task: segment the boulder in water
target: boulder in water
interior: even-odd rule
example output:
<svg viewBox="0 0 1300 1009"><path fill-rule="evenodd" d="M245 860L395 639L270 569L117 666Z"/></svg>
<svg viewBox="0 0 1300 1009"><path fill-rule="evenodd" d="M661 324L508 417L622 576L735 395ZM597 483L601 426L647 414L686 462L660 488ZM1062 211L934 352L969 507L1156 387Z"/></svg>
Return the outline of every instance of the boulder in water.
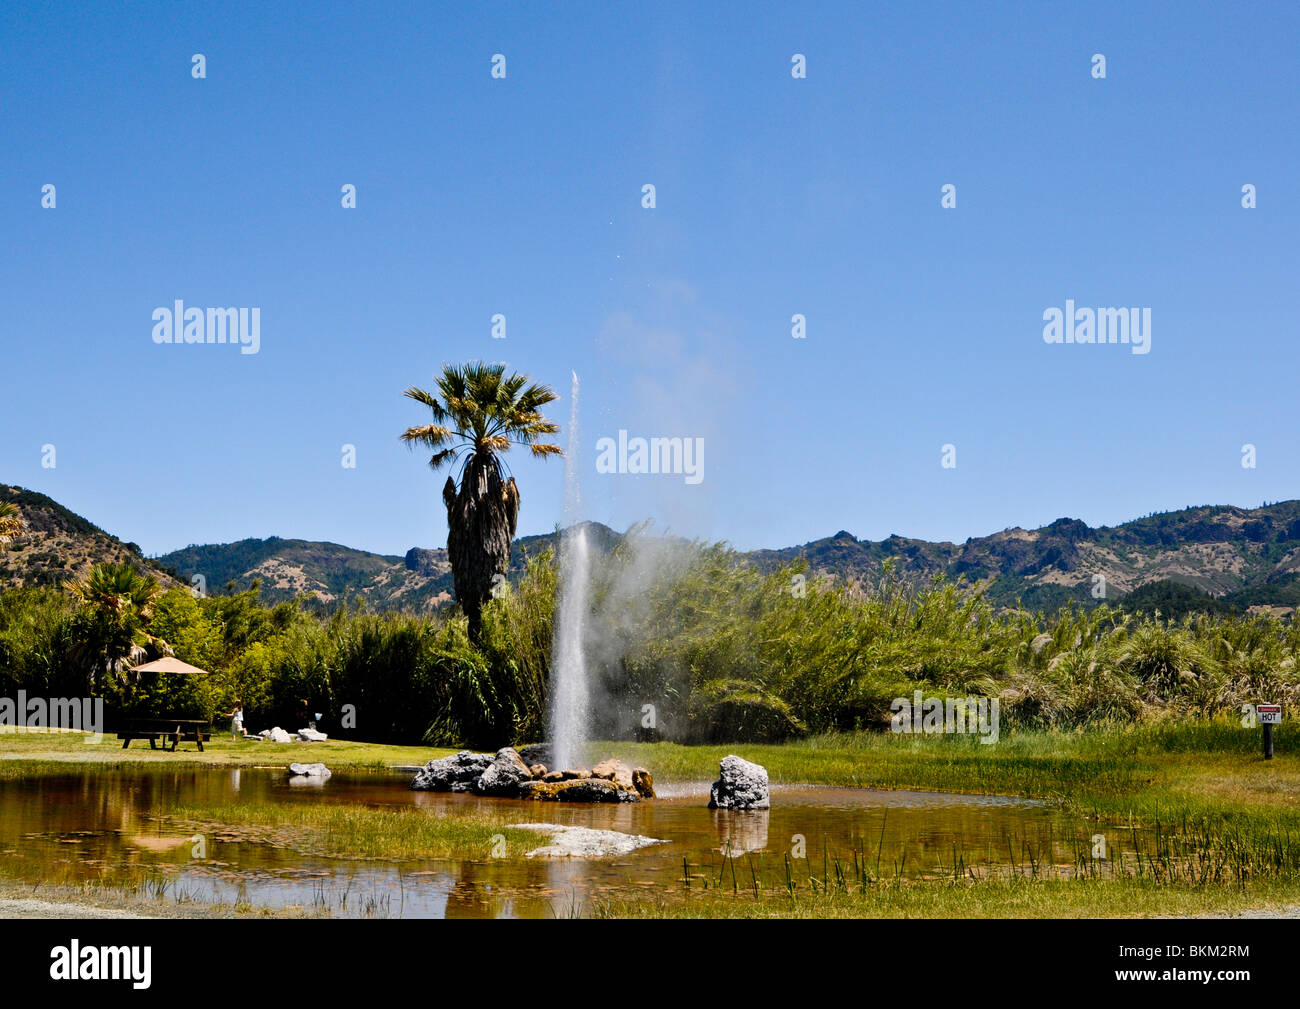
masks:
<svg viewBox="0 0 1300 1009"><path fill-rule="evenodd" d="M652 776L648 770L643 767L637 767L632 772L632 785L636 792L644 798L657 798L654 789Z"/></svg>
<svg viewBox="0 0 1300 1009"><path fill-rule="evenodd" d="M595 765L590 772L593 778L613 781L621 788L628 790L633 790L633 769L618 759L606 759Z"/></svg>
<svg viewBox="0 0 1300 1009"><path fill-rule="evenodd" d="M720 779L711 786L709 808L748 810L770 808L768 772L760 765L746 761L736 755L728 755L720 762Z"/></svg>
<svg viewBox="0 0 1300 1009"><path fill-rule="evenodd" d="M454 755L429 761L416 775L410 786L416 790L467 792L493 761L493 755L463 750Z"/></svg>
<svg viewBox="0 0 1300 1009"><path fill-rule="evenodd" d="M532 780L532 772L512 747L505 747L498 751L495 757L482 773L474 786L474 790L478 795L515 796L521 784Z"/></svg>
<svg viewBox="0 0 1300 1009"><path fill-rule="evenodd" d="M534 764L543 764L550 768L553 762L551 744L547 743L525 745L519 748L518 752L522 760L530 766Z"/></svg>
<svg viewBox="0 0 1300 1009"><path fill-rule="evenodd" d="M289 772L291 777L305 777L323 779L331 777L332 773L325 764L320 762L311 764L295 763L289 764Z"/></svg>

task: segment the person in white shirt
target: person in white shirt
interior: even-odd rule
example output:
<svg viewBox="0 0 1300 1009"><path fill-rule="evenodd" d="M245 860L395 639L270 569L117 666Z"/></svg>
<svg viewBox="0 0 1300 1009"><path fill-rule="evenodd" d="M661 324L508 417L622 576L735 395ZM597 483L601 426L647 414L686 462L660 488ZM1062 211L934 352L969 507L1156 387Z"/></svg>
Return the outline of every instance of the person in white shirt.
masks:
<svg viewBox="0 0 1300 1009"><path fill-rule="evenodd" d="M232 739L237 740L248 735L244 725L244 710L241 702L237 700L231 713L224 713L223 717L230 717L232 720L231 728L232 734Z"/></svg>

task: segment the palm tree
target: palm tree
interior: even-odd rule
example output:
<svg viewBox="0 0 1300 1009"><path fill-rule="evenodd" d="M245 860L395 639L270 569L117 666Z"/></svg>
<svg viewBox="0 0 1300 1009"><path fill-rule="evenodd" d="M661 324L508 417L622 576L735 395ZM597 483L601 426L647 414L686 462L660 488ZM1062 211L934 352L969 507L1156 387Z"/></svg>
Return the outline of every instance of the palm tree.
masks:
<svg viewBox="0 0 1300 1009"><path fill-rule="evenodd" d="M505 365L471 362L462 366L448 365L436 380L439 396L412 386L404 395L430 408L433 423L407 429L400 437L412 448L417 445L434 450L428 464L435 470L460 463L459 488L451 475L442 489L448 520L448 553L453 572L455 594L468 619L471 640L478 641L482 606L491 598L494 578L507 572L521 498L515 480L504 473L502 456L514 445L525 446L537 458L563 454L559 446L541 441L541 437L559 432L559 426L541 415L541 408L559 398L549 387L529 382L528 377L515 373L505 376Z"/></svg>
<svg viewBox="0 0 1300 1009"><path fill-rule="evenodd" d="M130 563L104 563L96 566L83 581L68 586L81 605L78 615L78 656L86 670L89 684L92 688L99 672L113 673L122 679L130 667L145 660L151 653L170 654L171 649L165 642L149 633L148 629L159 588L156 578L141 573Z"/></svg>
<svg viewBox="0 0 1300 1009"><path fill-rule="evenodd" d="M2 502L0 506L0 545L6 544L24 532L26 525L16 506L9 502Z"/></svg>

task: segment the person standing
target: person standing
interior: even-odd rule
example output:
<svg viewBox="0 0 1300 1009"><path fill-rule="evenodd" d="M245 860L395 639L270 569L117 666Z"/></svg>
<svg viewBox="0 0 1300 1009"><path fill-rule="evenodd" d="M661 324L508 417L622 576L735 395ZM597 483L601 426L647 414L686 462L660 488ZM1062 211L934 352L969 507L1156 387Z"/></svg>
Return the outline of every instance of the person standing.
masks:
<svg viewBox="0 0 1300 1009"><path fill-rule="evenodd" d="M236 741L247 736L247 732L244 726L244 713L242 702L236 700L232 712L224 714L223 717L230 717L232 721L231 725L232 739Z"/></svg>

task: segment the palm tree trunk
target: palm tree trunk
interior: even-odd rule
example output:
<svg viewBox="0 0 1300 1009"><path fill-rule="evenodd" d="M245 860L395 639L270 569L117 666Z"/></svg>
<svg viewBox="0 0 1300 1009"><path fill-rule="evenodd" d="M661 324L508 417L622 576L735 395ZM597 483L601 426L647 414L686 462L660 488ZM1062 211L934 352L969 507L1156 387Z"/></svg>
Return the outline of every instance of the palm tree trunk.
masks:
<svg viewBox="0 0 1300 1009"><path fill-rule="evenodd" d="M519 493L513 477L503 482L497 461L490 456L476 455L466 465L459 491L450 476L443 490L448 522L448 554L453 573L455 595L468 619L470 639L476 643L480 640L482 607L491 598L496 574L505 577L509 567L512 540L516 530L519 505Z"/></svg>

